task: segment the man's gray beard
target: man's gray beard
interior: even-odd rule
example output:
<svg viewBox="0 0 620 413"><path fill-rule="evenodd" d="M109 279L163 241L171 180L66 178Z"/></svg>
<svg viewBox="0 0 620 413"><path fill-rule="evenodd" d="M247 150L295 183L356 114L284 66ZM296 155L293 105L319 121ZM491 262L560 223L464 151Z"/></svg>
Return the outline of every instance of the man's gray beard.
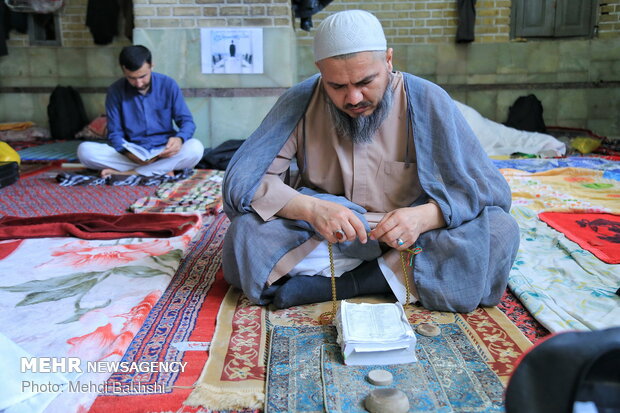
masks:
<svg viewBox="0 0 620 413"><path fill-rule="evenodd" d="M338 135L349 138L353 143L368 143L372 141L375 134L389 114L393 104L393 97L394 93L390 81L382 98L373 112L367 116L359 116L355 119L339 109L326 94L327 103L328 109Z"/></svg>

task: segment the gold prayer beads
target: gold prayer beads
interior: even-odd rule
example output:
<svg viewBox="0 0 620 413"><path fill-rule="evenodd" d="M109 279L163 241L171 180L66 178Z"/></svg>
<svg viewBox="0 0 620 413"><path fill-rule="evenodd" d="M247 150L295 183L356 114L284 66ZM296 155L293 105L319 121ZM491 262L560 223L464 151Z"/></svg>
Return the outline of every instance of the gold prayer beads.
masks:
<svg viewBox="0 0 620 413"><path fill-rule="evenodd" d="M336 284L335 269L333 257L332 244L328 242L328 248L330 263L331 279L332 301L332 310L321 314L319 318L319 322L324 325L333 323L337 310L337 297ZM403 251L400 251L400 258L405 281L406 295L405 305L409 304L410 298L410 289L409 280L405 257ZM423 250L420 247L413 250L406 250L411 253L409 254L416 255Z"/></svg>

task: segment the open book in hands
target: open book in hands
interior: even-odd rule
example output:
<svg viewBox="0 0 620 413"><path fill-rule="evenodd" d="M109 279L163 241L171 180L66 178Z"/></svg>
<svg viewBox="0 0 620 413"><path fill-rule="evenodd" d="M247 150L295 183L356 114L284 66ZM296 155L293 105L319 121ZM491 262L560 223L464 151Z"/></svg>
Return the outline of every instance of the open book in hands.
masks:
<svg viewBox="0 0 620 413"><path fill-rule="evenodd" d="M151 149L150 150L138 145L131 142L125 142L122 147L134 155L139 159L144 162L148 161L160 155L164 150L165 146L160 147Z"/></svg>
<svg viewBox="0 0 620 413"><path fill-rule="evenodd" d="M416 344L416 336L406 317L403 306L399 303L384 303L374 304L364 303L356 304L343 300L336 316L336 326L338 333L338 340L343 352L345 365L381 365L417 362L415 350Z"/></svg>

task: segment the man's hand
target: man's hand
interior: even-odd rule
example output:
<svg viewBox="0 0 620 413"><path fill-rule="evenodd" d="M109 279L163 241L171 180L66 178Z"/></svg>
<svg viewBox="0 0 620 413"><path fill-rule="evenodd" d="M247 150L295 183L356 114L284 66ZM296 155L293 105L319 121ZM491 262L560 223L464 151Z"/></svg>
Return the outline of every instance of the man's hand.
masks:
<svg viewBox="0 0 620 413"><path fill-rule="evenodd" d="M400 208L387 213L375 228L370 232L370 238L387 244L400 251L402 251L412 246L421 234L430 230L445 227L445 222L438 206L433 203L428 203L423 205L412 207Z"/></svg>
<svg viewBox="0 0 620 413"><path fill-rule="evenodd" d="M348 241L352 241L358 238L363 243L367 243L367 235L365 227L361 220L348 208L335 202L328 201L305 195L300 194L289 201L276 215L290 219L298 219L306 221L311 224L313 228L329 242L334 243ZM337 232L341 230L344 234L338 238Z"/></svg>
<svg viewBox="0 0 620 413"><path fill-rule="evenodd" d="M167 158L176 155L180 151L183 144L183 139L179 137L170 137L167 142L166 146L163 152L158 155L158 158Z"/></svg>

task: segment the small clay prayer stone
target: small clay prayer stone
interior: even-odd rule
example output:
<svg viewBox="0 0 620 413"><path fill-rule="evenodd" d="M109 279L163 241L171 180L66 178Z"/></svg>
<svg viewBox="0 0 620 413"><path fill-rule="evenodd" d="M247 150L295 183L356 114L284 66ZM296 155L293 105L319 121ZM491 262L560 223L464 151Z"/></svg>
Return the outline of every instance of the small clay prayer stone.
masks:
<svg viewBox="0 0 620 413"><path fill-rule="evenodd" d="M420 334L424 336L428 336L431 337L439 335L441 331L439 327L437 325L428 323L421 323L416 327L416 331Z"/></svg>
<svg viewBox="0 0 620 413"><path fill-rule="evenodd" d="M376 369L369 372L367 376L367 379L371 384L379 386L386 386L392 384L393 380L393 375L388 371L380 369Z"/></svg>
<svg viewBox="0 0 620 413"><path fill-rule="evenodd" d="M409 409L409 402L407 396L400 390L392 388L380 388L378 389L372 390L365 400L365 408L371 413L406 413Z"/></svg>

